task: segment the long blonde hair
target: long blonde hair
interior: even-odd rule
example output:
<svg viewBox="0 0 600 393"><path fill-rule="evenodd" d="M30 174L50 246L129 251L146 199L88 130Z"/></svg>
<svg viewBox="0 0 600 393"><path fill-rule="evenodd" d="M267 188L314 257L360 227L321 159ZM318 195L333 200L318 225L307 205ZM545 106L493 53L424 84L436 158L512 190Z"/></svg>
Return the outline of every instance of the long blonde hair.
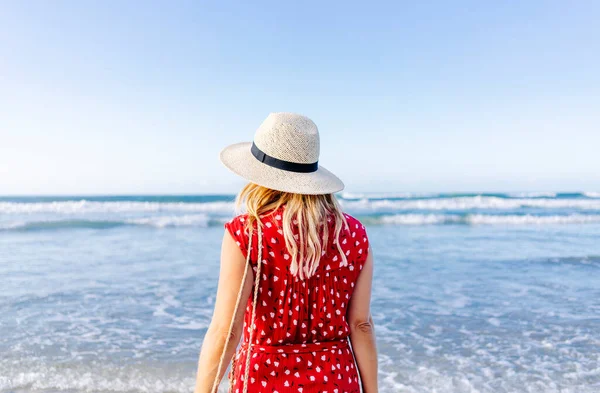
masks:
<svg viewBox="0 0 600 393"><path fill-rule="evenodd" d="M246 222L246 228L251 233L254 223L262 226L260 215L285 205L282 218L283 226L283 231L286 247L291 257L290 272L301 279L310 278L315 272L330 240L335 244L342 260L341 265L347 264L347 259L341 248L338 239L343 226L348 227L346 219L336 198L333 194L311 195L291 193L274 190L250 182L238 194L236 200L236 206L239 210L243 205L248 215ZM328 223L331 219L335 220L333 237L330 239ZM298 225L297 239L293 232L292 225Z"/></svg>

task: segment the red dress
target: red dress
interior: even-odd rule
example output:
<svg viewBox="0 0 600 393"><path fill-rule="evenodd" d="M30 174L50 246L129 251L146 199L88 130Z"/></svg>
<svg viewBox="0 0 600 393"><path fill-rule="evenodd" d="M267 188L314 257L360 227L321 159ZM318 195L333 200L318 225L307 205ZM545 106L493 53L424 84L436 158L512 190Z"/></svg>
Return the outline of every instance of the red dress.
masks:
<svg viewBox="0 0 600 393"><path fill-rule="evenodd" d="M349 228L342 227L339 240L348 263L344 265L335 244L330 240L320 261L315 275L303 281L289 273L291 258L285 246L282 228L283 207L263 216L263 243L261 274L256 309L256 329L254 333L247 392L282 393L326 393L360 393L358 375L352 351L348 343L349 327L347 320L348 305L357 279L367 257L369 244L365 228L358 220L344 213ZM246 309L242 344L235 355L231 393L242 393L253 295L249 298ZM239 215L224 225L236 241L245 258L248 250L248 234L245 230L246 215ZM255 275L257 268L257 235L255 227L252 237L251 262ZM328 220L330 239L334 233L333 220Z"/></svg>

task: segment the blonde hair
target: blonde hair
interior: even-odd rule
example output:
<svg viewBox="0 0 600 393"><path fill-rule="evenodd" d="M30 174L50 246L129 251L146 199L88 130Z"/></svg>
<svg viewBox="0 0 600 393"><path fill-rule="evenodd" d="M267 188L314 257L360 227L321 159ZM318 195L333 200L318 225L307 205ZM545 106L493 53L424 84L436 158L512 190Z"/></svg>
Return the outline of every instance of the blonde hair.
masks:
<svg viewBox="0 0 600 393"><path fill-rule="evenodd" d="M263 225L260 219L261 215L285 205L282 218L283 226L283 231L286 247L291 257L290 272L301 279L310 278L315 272L330 240L329 227L328 223L331 219L335 220L332 241L336 246L342 260L341 265L347 265L347 259L338 241L342 226L348 227L346 219L337 200L333 194L313 195L291 193L274 190L253 183L249 183L238 193L235 206L239 209L243 204L248 215L246 222L246 229L251 233L255 221L259 225ZM295 237L291 225L297 225L299 231Z"/></svg>

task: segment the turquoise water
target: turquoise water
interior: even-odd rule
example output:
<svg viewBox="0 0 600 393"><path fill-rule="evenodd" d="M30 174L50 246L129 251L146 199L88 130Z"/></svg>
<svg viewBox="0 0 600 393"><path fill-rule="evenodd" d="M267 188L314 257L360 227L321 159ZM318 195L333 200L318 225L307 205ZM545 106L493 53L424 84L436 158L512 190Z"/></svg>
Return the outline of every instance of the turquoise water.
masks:
<svg viewBox="0 0 600 393"><path fill-rule="evenodd" d="M376 258L373 305L380 355L382 392L600 392L600 193L541 194L341 194L343 208L366 223ZM214 299L223 222L233 215L232 195L216 196L173 196L0 198L0 392L189 392L193 388L198 352L210 318Z"/></svg>

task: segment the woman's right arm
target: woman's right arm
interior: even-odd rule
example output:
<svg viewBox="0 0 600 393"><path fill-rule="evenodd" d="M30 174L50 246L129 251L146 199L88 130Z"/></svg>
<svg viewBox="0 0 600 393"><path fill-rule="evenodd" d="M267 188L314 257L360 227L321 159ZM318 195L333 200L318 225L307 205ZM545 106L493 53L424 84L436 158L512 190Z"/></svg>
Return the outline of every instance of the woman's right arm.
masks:
<svg viewBox="0 0 600 393"><path fill-rule="evenodd" d="M373 264L372 251L369 247L368 256L356 282L350 303L348 313L348 319L350 326L350 338L359 373L362 383L362 391L365 393L378 393L378 387L377 377L378 369L378 365L374 326L370 310L371 291L373 272Z"/></svg>

